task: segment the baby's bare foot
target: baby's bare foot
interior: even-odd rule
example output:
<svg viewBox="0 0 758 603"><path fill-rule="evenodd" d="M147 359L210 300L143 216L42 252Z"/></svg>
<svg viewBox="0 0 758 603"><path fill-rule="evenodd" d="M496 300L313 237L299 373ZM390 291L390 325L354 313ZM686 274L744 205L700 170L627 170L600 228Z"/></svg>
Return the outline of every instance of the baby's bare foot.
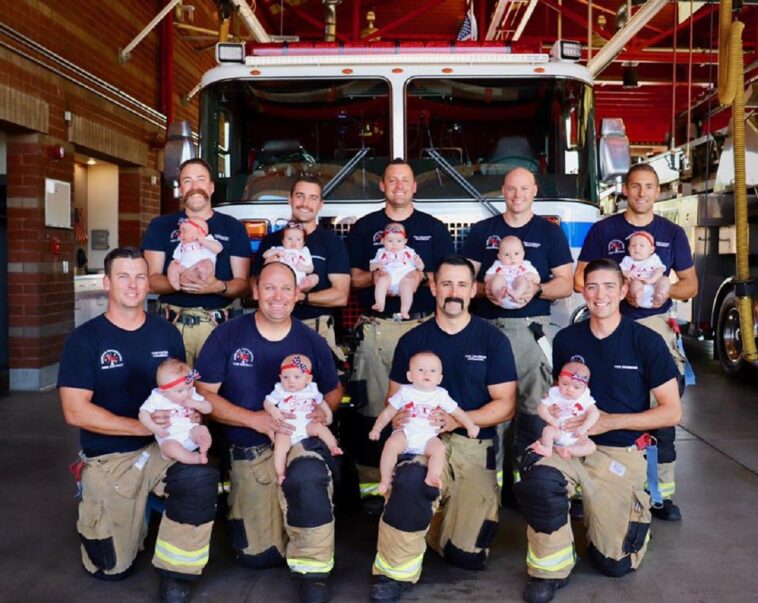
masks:
<svg viewBox="0 0 758 603"><path fill-rule="evenodd" d="M344 455L342 449L338 446L336 446L330 449L330 453L334 456Z"/></svg>
<svg viewBox="0 0 758 603"><path fill-rule="evenodd" d="M536 453L544 457L548 457L552 456L552 449L545 446L538 440L532 444L529 448Z"/></svg>
<svg viewBox="0 0 758 603"><path fill-rule="evenodd" d="M378 493L383 496L387 494L389 487L389 483L383 481L378 484L377 489Z"/></svg>
<svg viewBox="0 0 758 603"><path fill-rule="evenodd" d="M428 473L425 479L426 484L432 487L438 488L442 488L442 481L440 475L432 475Z"/></svg>

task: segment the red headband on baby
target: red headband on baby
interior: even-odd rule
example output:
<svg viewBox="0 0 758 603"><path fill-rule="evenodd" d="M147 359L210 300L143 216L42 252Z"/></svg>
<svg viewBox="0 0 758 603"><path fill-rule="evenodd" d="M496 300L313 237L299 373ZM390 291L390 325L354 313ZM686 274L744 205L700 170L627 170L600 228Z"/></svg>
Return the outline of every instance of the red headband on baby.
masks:
<svg viewBox="0 0 758 603"><path fill-rule="evenodd" d="M394 233L400 234L404 237L406 236L406 232L403 226L399 224L389 224L384 228L383 236Z"/></svg>
<svg viewBox="0 0 758 603"><path fill-rule="evenodd" d="M559 376L563 376L580 382L585 384L585 385L589 383L589 378L579 374L577 372L564 369L560 371Z"/></svg>
<svg viewBox="0 0 758 603"><path fill-rule="evenodd" d="M627 240L631 241L631 239L637 236L641 236L647 239L652 247L655 247L655 242L653 236L649 232L645 231L636 231L629 235Z"/></svg>
<svg viewBox="0 0 758 603"><path fill-rule="evenodd" d="M186 375L178 378L170 382L158 387L162 390L167 390L172 388L183 383L192 384L195 380L199 379L200 375L197 371L193 369Z"/></svg>
<svg viewBox="0 0 758 603"><path fill-rule="evenodd" d="M309 374L312 372L305 363L300 356L294 356L291 361L291 362L281 365L280 370L284 371L286 369L297 369L301 370L305 374Z"/></svg>
<svg viewBox="0 0 758 603"><path fill-rule="evenodd" d="M189 218L185 221L197 229L201 231L206 237L208 233L206 229L201 226L201 225Z"/></svg>

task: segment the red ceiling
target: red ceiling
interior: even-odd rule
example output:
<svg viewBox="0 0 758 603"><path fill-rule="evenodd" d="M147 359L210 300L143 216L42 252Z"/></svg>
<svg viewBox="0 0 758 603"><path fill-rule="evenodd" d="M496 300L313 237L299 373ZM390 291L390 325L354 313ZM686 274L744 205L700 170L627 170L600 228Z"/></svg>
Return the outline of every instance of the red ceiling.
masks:
<svg viewBox="0 0 758 603"><path fill-rule="evenodd" d="M718 2L708 3L694 13L694 17L678 25L678 12L687 8L690 2L669 2L627 46L620 56L599 75L596 90L598 117L619 116L624 117L632 143L665 143L671 130L672 114L677 116L677 142L683 142L687 108L708 94L709 84L717 80ZM382 41L454 41L467 11L468 0L343 0L337 7L337 40L346 43L366 41L366 13L371 10L376 14L375 26ZM550 45L557 39L560 26L563 38L581 41L587 51L589 0L539 0L523 31L521 41L530 45ZM278 35L296 35L302 41L323 40L324 6L322 0L257 0L253 5L257 16L268 33ZM625 0L592 0L593 56L616 31L617 10L627 5ZM746 66L752 66L746 76L755 77L758 42L758 5L746 3L738 15L746 25L743 40ZM471 0L482 40L487 31L498 0ZM639 88L622 88L623 61L636 63ZM513 31L505 31L500 37L509 41ZM528 2L515 3L523 13ZM700 116L697 111L690 121L696 122Z"/></svg>

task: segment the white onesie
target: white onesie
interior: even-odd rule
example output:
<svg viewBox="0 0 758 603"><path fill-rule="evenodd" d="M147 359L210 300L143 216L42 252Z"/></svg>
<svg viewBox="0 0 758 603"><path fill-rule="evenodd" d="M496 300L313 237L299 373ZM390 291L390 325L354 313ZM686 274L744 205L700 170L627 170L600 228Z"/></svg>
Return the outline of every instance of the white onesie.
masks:
<svg viewBox="0 0 758 603"><path fill-rule="evenodd" d="M656 269L663 268L665 272L665 267L657 254L654 253L644 260L640 261L634 259L630 256L625 256L620 264L621 272L628 273L638 279L648 279L652 277ZM643 308L653 308L654 285L646 283L643 286L643 293L641 301L639 305Z"/></svg>
<svg viewBox="0 0 758 603"><path fill-rule="evenodd" d="M504 278L506 286L510 287L515 279L520 276L530 273L539 276L539 273L529 260L523 260L519 265L505 265L501 263L499 259L496 259L486 273L486 275L498 275ZM521 307L523 305L516 302L507 296L501 299L500 306L506 309L513 309Z"/></svg>
<svg viewBox="0 0 758 603"><path fill-rule="evenodd" d="M291 435L291 442L293 446L309 436L306 431L307 426L310 421L307 417L317 406L323 402L323 397L315 383L311 382L304 388L296 392L289 392L283 389L280 383L275 384L275 388L266 398L282 411L295 414L295 419L286 421L296 429Z"/></svg>
<svg viewBox="0 0 758 603"><path fill-rule="evenodd" d="M168 436L164 437L156 435L156 439L159 445L168 440L174 440L180 442L187 451L194 451L200 447L190 439L189 432L198 425L192 422L190 416L196 411L192 409L173 402L158 388L154 388L148 398L142 405L140 411L154 412L160 410L170 410L170 423L168 427ZM191 398L196 401L201 401L205 399L192 387Z"/></svg>
<svg viewBox="0 0 758 603"><path fill-rule="evenodd" d="M417 454L425 454L426 444L430 438L438 436L438 429L429 423L429 417L435 409L440 408L448 413L452 413L458 406L445 389L440 387L428 392L416 389L411 385L401 385L401 387L388 401L390 405L399 410L404 409L411 411L410 421L402 427L407 439L407 447L404 453Z"/></svg>
<svg viewBox="0 0 758 603"><path fill-rule="evenodd" d="M186 244L180 242L175 249L172 257L180 263L183 267L188 268L205 259L210 259L215 267L217 254L212 251L197 241L193 242ZM209 241L215 241L214 235L209 234L204 238Z"/></svg>
<svg viewBox="0 0 758 603"><path fill-rule="evenodd" d="M398 294L398 286L402 278L417 269L416 268L415 259L417 255L413 249L406 246L402 251L396 252L387 251L384 247L380 247L377 252L371 263L380 264L383 270L389 274L391 278L391 283L389 293L396 295Z"/></svg>
<svg viewBox="0 0 758 603"><path fill-rule="evenodd" d="M306 273L296 268L297 264L303 263L309 265L313 265L312 257L307 245L300 249L287 249L281 246L275 246L271 248L283 254L281 262L291 267L296 275L297 285L301 284L303 280L307 275Z"/></svg>
<svg viewBox="0 0 758 603"><path fill-rule="evenodd" d="M594 399L591 395L588 387L577 400L573 400L567 399L562 396L557 385L550 388L546 397L542 399L541 403L549 407L553 405L557 405L560 411L558 416L559 426L561 426L569 419L586 414L588 408L596 404ZM563 447L572 445L578 441L573 432L566 432L561 429L561 434L554 444Z"/></svg>

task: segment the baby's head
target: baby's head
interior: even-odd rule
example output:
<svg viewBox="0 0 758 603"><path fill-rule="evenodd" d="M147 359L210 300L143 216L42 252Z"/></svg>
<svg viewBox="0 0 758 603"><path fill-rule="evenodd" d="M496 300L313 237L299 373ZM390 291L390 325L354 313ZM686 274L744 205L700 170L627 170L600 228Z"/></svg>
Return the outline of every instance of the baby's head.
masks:
<svg viewBox="0 0 758 603"><path fill-rule="evenodd" d="M564 365L559 374L558 381L558 385L560 393L564 398L574 400L578 399L585 391L588 387L590 376L590 371L588 367L581 362L572 360Z"/></svg>
<svg viewBox="0 0 758 603"><path fill-rule="evenodd" d="M424 391L432 391L441 383L443 375L442 372L442 364L440 358L432 352L424 351L415 354L411 357L407 374L407 379L417 389Z"/></svg>
<svg viewBox="0 0 758 603"><path fill-rule="evenodd" d="M500 241L498 255L498 260L504 265L513 266L521 264L524 261L525 251L522 241L518 237L512 236L506 236Z"/></svg>
<svg viewBox="0 0 758 603"><path fill-rule="evenodd" d="M305 245L305 233L302 224L296 223L290 223L282 230L282 246L286 249L302 249Z"/></svg>
<svg viewBox="0 0 758 603"><path fill-rule="evenodd" d="M403 250L407 242L407 238L405 229L403 225L398 223L390 223L385 226L382 238L382 245L389 251L395 253Z"/></svg>
<svg viewBox="0 0 758 603"><path fill-rule="evenodd" d="M649 233L645 231L637 231L628 236L628 254L635 260L641 261L646 259L655 253L655 242L653 236Z"/></svg>
<svg viewBox="0 0 758 603"><path fill-rule="evenodd" d="M280 381L283 389L288 392L296 392L301 390L311 383L312 379L312 364L310 359L306 356L302 354L292 354L284 358L280 366Z"/></svg>
<svg viewBox="0 0 758 603"><path fill-rule="evenodd" d="M209 228L207 223L204 219L194 217L185 219L180 222L180 238L181 242L186 244L200 239L204 239L209 233Z"/></svg>
<svg viewBox="0 0 758 603"><path fill-rule="evenodd" d="M187 364L176 359L170 358L161 363L157 369L156 380L161 393L171 401L177 404L183 404L189 400L193 390L193 383L199 376L196 371L192 370Z"/></svg>

